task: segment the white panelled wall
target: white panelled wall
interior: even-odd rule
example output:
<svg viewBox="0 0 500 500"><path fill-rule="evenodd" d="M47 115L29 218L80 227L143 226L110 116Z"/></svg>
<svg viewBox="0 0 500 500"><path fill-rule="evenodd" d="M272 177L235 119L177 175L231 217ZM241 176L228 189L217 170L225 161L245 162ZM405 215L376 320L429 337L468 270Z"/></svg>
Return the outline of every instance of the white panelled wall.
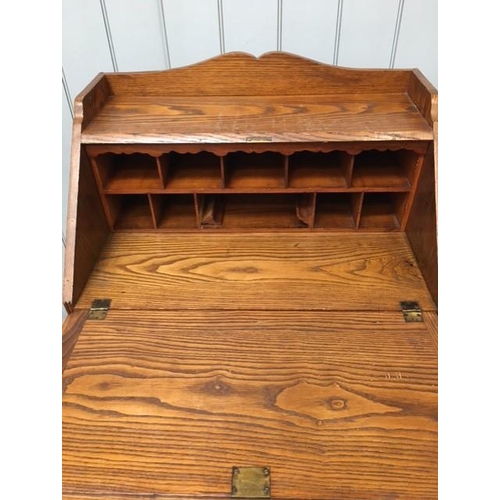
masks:
<svg viewBox="0 0 500 500"><path fill-rule="evenodd" d="M323 62L347 67L398 68L419 68L437 88L437 30L438 0L164 0L62 0L62 57L63 67L62 130L63 166L62 185L63 247L65 238L72 112L72 104L77 94L100 72L159 70L191 64L231 51L244 51L258 56L269 51L282 50Z"/></svg>

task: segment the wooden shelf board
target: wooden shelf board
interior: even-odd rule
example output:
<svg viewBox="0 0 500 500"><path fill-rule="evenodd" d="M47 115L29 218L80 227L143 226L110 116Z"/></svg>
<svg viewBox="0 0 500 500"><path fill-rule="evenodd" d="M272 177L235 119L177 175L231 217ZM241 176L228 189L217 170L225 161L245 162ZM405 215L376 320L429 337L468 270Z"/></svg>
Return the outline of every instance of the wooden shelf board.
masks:
<svg viewBox="0 0 500 500"><path fill-rule="evenodd" d="M227 156L225 160L225 177L226 187L230 189L260 188L265 189L274 189L284 188L284 157L276 153L264 153L260 154L252 153L248 154L242 153L235 153Z"/></svg>
<svg viewBox="0 0 500 500"><path fill-rule="evenodd" d="M355 166L353 175L352 184L353 187L364 188L377 188L406 189L410 189L410 183L401 167L394 165L381 166L376 165L374 166Z"/></svg>
<svg viewBox="0 0 500 500"><path fill-rule="evenodd" d="M111 192L145 191L150 190L160 189L162 188L160 179L157 170L148 170L137 168L128 168L126 169L121 169L116 171L114 176L110 178L104 187L105 190Z"/></svg>
<svg viewBox="0 0 500 500"><path fill-rule="evenodd" d="M314 228L331 228L333 229L338 228L350 229L349 228L355 229L355 223L351 208L347 206L331 205L332 206L324 205L322 207L316 209L315 223Z"/></svg>
<svg viewBox="0 0 500 500"><path fill-rule="evenodd" d="M255 229L264 228L302 228L304 226L296 215L295 197L283 195L242 195L238 196L226 196L224 202L223 228L251 228Z"/></svg>
<svg viewBox="0 0 500 500"><path fill-rule="evenodd" d="M114 229L118 230L123 229L153 229L153 220L149 204L146 197L138 197L135 196L131 197L123 197L128 198L126 202L123 203L116 221L115 220Z"/></svg>
<svg viewBox="0 0 500 500"><path fill-rule="evenodd" d="M259 189L283 189L284 185L284 173L283 168L277 167L269 167L257 165L247 167L243 166L231 169L231 172L228 176L226 173L226 189L244 189L248 188Z"/></svg>
<svg viewBox="0 0 500 500"><path fill-rule="evenodd" d="M193 191L205 189L220 189L222 181L219 168L215 168L210 166L194 166L184 167L179 165L174 168L170 168L168 171L166 183L166 189L178 189L193 190Z"/></svg>
<svg viewBox="0 0 500 500"><path fill-rule="evenodd" d="M394 212L392 204L376 203L368 205L364 203L360 220L360 228L384 229L399 229L399 222Z"/></svg>
<svg viewBox="0 0 500 500"><path fill-rule="evenodd" d="M333 167L316 166L312 163L311 166L300 166L290 167L289 172L289 186L292 188L322 188L326 189L331 188L347 188L346 180L340 167L331 166Z"/></svg>
<svg viewBox="0 0 500 500"><path fill-rule="evenodd" d="M172 236L166 233L114 233L107 242L77 305L81 308L88 307L96 297L108 296L113 299L113 307L131 309L226 309L399 310L400 300L417 300L424 310L436 310L405 235L400 232L359 233L355 232L337 233L305 230L284 232L246 233L235 231L228 233L206 230Z"/></svg>
<svg viewBox="0 0 500 500"><path fill-rule="evenodd" d="M189 143L243 143L260 137L267 141L280 143L370 141L416 141L433 139L432 129L406 93L396 94L380 94L281 96L260 96L146 97L110 96L100 111L82 132L82 142L87 144L154 143L184 144Z"/></svg>

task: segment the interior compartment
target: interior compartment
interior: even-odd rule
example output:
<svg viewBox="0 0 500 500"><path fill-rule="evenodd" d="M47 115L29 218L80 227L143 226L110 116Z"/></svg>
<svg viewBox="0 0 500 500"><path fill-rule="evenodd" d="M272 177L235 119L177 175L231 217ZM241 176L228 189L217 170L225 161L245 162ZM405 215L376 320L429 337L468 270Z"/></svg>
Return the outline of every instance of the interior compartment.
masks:
<svg viewBox="0 0 500 500"><path fill-rule="evenodd" d="M137 153L129 154L123 154L107 153L98 156L92 160L96 168L99 179L104 190L110 192L136 192L145 191L153 189L161 189L162 187L156 158L146 154Z"/></svg>
<svg viewBox="0 0 500 500"><path fill-rule="evenodd" d="M106 195L106 202L110 225L112 229L117 230L150 229L154 229L154 224L149 200L147 195Z"/></svg>
<svg viewBox="0 0 500 500"><path fill-rule="evenodd" d="M222 224L224 228L259 229L276 229L299 228L307 227L308 226L297 217L297 195L293 194L240 194L236 195L219 195L224 208Z"/></svg>
<svg viewBox="0 0 500 500"><path fill-rule="evenodd" d="M352 157L346 153L336 151L327 153L303 151L292 154L289 158L288 167L288 186L292 188L344 188L348 187L352 161Z"/></svg>
<svg viewBox="0 0 500 500"><path fill-rule="evenodd" d="M353 229L357 227L360 206L362 194L360 193L353 194L339 193L318 193L316 200L316 208L315 227L320 228L334 228Z"/></svg>
<svg viewBox="0 0 500 500"><path fill-rule="evenodd" d="M197 223L194 199L194 196L189 194L174 194L156 195L154 194L150 196L155 222L155 227L158 229L193 229L197 228Z"/></svg>
<svg viewBox="0 0 500 500"><path fill-rule="evenodd" d="M365 229L396 230L401 228L402 217L405 207L406 200L408 195L404 193L365 193L362 206L360 222L359 227Z"/></svg>
<svg viewBox="0 0 500 500"><path fill-rule="evenodd" d="M163 176L165 180L165 187L168 189L217 189L222 187L221 164L221 158L212 153L206 152L202 152L194 154L190 153L182 153L174 152L160 156L160 162Z"/></svg>
<svg viewBox="0 0 500 500"><path fill-rule="evenodd" d="M224 158L224 169L225 187L232 189L264 188L271 189L285 188L285 158L282 154L273 152L255 153L236 152L230 153Z"/></svg>
<svg viewBox="0 0 500 500"><path fill-rule="evenodd" d="M362 152L355 156L354 163L352 183L352 187L359 188L376 188L400 190L409 190L413 184L418 158L418 154L408 150L388 151L367 150Z"/></svg>

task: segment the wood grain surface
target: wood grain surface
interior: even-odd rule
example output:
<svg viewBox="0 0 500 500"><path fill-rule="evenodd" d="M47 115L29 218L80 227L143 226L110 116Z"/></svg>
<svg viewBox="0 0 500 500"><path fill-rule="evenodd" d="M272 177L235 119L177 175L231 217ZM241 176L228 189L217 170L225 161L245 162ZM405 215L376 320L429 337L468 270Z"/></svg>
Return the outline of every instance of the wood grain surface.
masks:
<svg viewBox="0 0 500 500"><path fill-rule="evenodd" d="M260 142L294 143L328 141L333 142L362 141L399 141L432 140L432 129L408 96L408 94L364 94L322 96L314 95L289 96L175 97L110 96L103 108L82 133L82 142L88 144L97 143L172 143L232 143L253 140Z"/></svg>
<svg viewBox="0 0 500 500"><path fill-rule="evenodd" d="M79 335L88 316L88 310L76 310L67 316L63 324L62 331L62 370L63 372L71 355L71 353L78 339Z"/></svg>
<svg viewBox="0 0 500 500"><path fill-rule="evenodd" d="M425 323L406 324L399 313L240 311L110 311L105 321L87 321L64 374L63 417L63 498L229 498L231 466L270 466L272 473L272 499L437 499L437 357Z"/></svg>
<svg viewBox="0 0 500 500"><path fill-rule="evenodd" d="M436 310L406 239L403 233L371 233L367 234L327 233L314 233L305 229L303 233L209 233L209 229L201 233L179 233L174 236L166 234L114 233L107 243L78 304L82 308L90 306L93 299L104 297L113 299L113 308L128 309L221 309L350 310L397 311L401 300L417 300L424 310Z"/></svg>
<svg viewBox="0 0 500 500"><path fill-rule="evenodd" d="M115 95L143 95L148 97L177 96L187 97L268 95L274 96L285 95L305 95L310 88L318 95L364 93L405 93L412 71L396 69L353 69L333 66L283 52L270 52L258 58L248 54L232 52L190 66L164 71L126 73L105 73L111 92Z"/></svg>
<svg viewBox="0 0 500 500"><path fill-rule="evenodd" d="M421 177L416 189L406 228L406 234L421 271L436 305L438 304L438 258L436 190L436 183L434 153L434 148L430 147L423 161Z"/></svg>

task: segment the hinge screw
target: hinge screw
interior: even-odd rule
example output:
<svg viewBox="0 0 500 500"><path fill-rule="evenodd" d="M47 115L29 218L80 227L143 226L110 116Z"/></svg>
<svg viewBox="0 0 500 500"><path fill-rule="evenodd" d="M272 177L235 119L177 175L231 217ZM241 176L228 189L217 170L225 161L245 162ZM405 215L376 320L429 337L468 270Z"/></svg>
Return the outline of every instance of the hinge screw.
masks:
<svg viewBox="0 0 500 500"><path fill-rule="evenodd" d="M266 495L268 495L270 491L269 489L270 488L266 486L265 488L264 486L263 493Z"/></svg>
<svg viewBox="0 0 500 500"><path fill-rule="evenodd" d="M268 468L264 468L263 470L263 474L266 476L270 475L269 474L269 470Z"/></svg>
<svg viewBox="0 0 500 500"><path fill-rule="evenodd" d="M232 494L236 494L238 491L236 486L233 486L232 489Z"/></svg>

